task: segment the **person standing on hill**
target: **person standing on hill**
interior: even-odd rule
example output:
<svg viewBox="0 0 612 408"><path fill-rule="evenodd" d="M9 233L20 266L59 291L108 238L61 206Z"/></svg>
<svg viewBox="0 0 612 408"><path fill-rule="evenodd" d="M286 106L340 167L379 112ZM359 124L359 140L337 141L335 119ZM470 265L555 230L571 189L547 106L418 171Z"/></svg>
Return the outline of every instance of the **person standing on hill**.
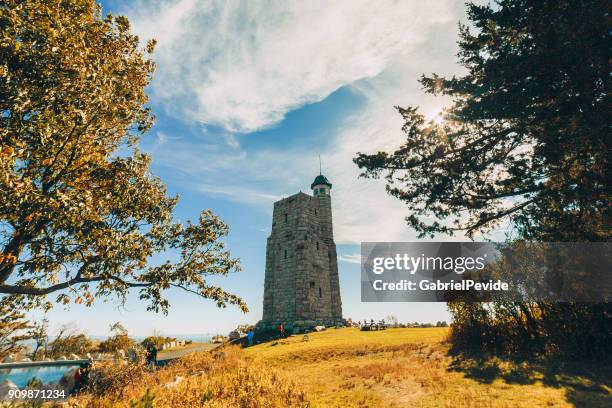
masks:
<svg viewBox="0 0 612 408"><path fill-rule="evenodd" d="M157 358L158 350L156 345L153 345L153 346L151 350L151 362L153 365L157 365Z"/></svg>
<svg viewBox="0 0 612 408"><path fill-rule="evenodd" d="M147 353L146 357L147 363L152 368L155 364L156 366L157 354L157 348L154 344L147 349Z"/></svg>

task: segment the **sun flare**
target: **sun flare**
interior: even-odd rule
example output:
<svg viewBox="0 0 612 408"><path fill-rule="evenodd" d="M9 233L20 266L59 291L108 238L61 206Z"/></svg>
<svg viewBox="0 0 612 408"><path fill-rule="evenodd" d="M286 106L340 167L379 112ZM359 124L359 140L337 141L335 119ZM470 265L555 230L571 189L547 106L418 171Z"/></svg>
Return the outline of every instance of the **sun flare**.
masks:
<svg viewBox="0 0 612 408"><path fill-rule="evenodd" d="M442 106L436 108L429 111L425 116L425 118L426 122L439 126L443 124L445 120L444 117L444 107L440 107Z"/></svg>

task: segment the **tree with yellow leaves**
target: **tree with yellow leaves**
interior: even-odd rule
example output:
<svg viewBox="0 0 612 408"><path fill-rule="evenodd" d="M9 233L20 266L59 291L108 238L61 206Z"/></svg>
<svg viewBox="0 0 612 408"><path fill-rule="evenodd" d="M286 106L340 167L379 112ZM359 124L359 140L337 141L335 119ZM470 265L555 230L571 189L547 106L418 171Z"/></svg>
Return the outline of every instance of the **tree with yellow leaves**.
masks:
<svg viewBox="0 0 612 408"><path fill-rule="evenodd" d="M164 294L169 288L179 288L214 301L221 307L234 303L246 312L246 306L242 299L208 282L209 275L225 275L240 269L239 261L231 257L220 239L227 234L228 227L209 211L204 211L197 222L182 224L172 221L177 198L167 196L165 186L149 170L150 158L137 150L138 139L152 126L153 117L147 105L146 86L151 80L155 67L150 58L155 42L149 42L143 49L125 17L103 16L99 5L93 0L10 0L0 3L0 294L20 307L49 307L47 296L53 294L55 302L92 304L95 298L116 296L122 301L131 289L139 291L140 299L147 301L149 310L166 312L169 304ZM169 256L165 262L150 262L154 255Z"/></svg>

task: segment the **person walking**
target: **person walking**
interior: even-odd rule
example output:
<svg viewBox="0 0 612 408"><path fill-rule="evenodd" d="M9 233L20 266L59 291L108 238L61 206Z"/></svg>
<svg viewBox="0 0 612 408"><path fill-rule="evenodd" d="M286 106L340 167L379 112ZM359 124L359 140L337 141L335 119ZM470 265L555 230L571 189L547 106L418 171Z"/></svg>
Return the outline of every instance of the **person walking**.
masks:
<svg viewBox="0 0 612 408"><path fill-rule="evenodd" d="M252 328L251 328L247 334L248 347L253 345L254 336L254 332Z"/></svg>

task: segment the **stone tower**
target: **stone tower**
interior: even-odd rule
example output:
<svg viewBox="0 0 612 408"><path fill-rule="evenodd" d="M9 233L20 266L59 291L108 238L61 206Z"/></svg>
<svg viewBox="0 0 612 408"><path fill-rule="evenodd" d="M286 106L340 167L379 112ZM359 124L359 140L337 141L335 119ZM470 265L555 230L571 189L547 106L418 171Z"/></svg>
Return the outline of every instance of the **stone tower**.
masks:
<svg viewBox="0 0 612 408"><path fill-rule="evenodd" d="M319 325L336 325L342 323L342 317L336 248L333 238L331 199L330 193L332 185L325 176L319 174L311 185L313 196L301 192L274 203L272 229L267 242L263 311L263 318L257 328L271 328L282 323L289 329L299 330Z"/></svg>

